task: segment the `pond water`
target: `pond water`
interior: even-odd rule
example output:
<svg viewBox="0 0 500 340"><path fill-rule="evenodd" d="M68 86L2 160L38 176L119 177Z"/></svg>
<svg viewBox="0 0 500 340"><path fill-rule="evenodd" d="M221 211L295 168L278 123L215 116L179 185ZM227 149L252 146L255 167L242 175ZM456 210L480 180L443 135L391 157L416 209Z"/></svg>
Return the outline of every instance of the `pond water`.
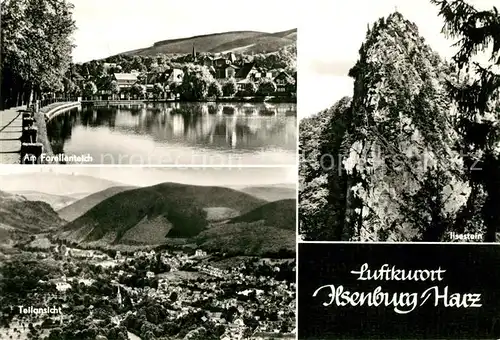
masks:
<svg viewBox="0 0 500 340"><path fill-rule="evenodd" d="M48 124L48 134L54 154L77 155L90 155L94 164L148 164L211 165L296 165L297 129L297 117L296 104L231 103L149 103L147 104L129 104L94 106L84 104L81 108L72 110L53 118Z"/></svg>

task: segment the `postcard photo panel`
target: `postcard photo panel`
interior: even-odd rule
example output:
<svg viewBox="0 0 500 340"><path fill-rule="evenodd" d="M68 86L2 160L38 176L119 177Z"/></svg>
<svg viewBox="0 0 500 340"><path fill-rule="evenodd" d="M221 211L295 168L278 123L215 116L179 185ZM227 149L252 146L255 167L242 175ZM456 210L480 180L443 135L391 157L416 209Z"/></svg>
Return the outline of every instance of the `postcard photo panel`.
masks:
<svg viewBox="0 0 500 340"><path fill-rule="evenodd" d="M500 98L498 37L491 33L500 29L496 1L453 0L411 1L328 1L314 0L301 8L307 21L301 26L300 35L299 139L300 171L299 233L305 241L415 242L497 242L500 217L498 184L500 178L498 124L500 109ZM329 31L328 43L318 44L315 38ZM468 26L471 22L476 23L474 30Z"/></svg>
<svg viewBox="0 0 500 340"><path fill-rule="evenodd" d="M296 338L296 167L264 168L208 168L40 166L29 167L17 165L0 167L0 299L2 303L0 333L0 339L18 338L79 339L216 339L234 338L243 339Z"/></svg>
<svg viewBox="0 0 500 340"><path fill-rule="evenodd" d="M2 50L0 104L2 120L0 124L0 164L24 164L201 165L269 165L284 166L296 164L297 121L297 10L295 1L255 0L250 7L244 2L186 0L182 2L171 0L126 1L66 0L24 0L2 2ZM246 7L244 15L226 12L239 5Z"/></svg>

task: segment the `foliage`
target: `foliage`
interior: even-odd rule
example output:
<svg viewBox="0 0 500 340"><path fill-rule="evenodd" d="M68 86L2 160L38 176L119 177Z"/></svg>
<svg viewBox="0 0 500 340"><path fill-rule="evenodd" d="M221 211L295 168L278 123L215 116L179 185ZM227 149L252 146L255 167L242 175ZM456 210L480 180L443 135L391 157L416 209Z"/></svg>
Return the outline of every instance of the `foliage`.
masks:
<svg viewBox="0 0 500 340"><path fill-rule="evenodd" d="M223 91L221 86L219 82L215 81L214 81L210 83L208 90L208 96L210 97L214 97L218 98L223 96Z"/></svg>
<svg viewBox="0 0 500 340"><path fill-rule="evenodd" d="M238 92L238 88L235 80L231 78L225 82L222 88L222 89L224 96L228 97L232 97Z"/></svg>
<svg viewBox="0 0 500 340"><path fill-rule="evenodd" d="M288 46L284 47L277 52L266 54L257 54L248 60L254 62L256 67L261 67L267 69L283 69L288 72L294 73L296 70L297 50L296 43Z"/></svg>
<svg viewBox="0 0 500 340"><path fill-rule="evenodd" d="M64 0L7 0L2 2L1 11L2 48L1 63L3 74L2 89L13 88L20 93L25 89L39 93L43 91L62 91L65 74L70 64L72 47L71 36L76 28L72 16L73 5Z"/></svg>
<svg viewBox="0 0 500 340"><path fill-rule="evenodd" d="M71 79L65 78L63 82L64 84L64 92L72 95L81 93L79 88Z"/></svg>
<svg viewBox="0 0 500 340"><path fill-rule="evenodd" d="M299 233L308 240L332 240L349 239L349 235L342 236L343 231L345 196L346 185L345 174L343 170L340 157L334 155L340 155L342 142L346 132L346 127L350 114L351 98L345 97L328 110L323 111L312 117L303 119L300 123L299 150L300 157L299 170L299 199L300 203L299 216Z"/></svg>
<svg viewBox="0 0 500 340"><path fill-rule="evenodd" d="M91 81L85 82L83 92L85 96L90 97L97 93L97 87L95 83Z"/></svg>
<svg viewBox="0 0 500 340"><path fill-rule="evenodd" d="M182 83L180 86L180 90L181 98L185 100L194 100L194 101L207 99L208 91L210 85L214 80L207 67L196 65L189 65L184 68L184 75Z"/></svg>
<svg viewBox="0 0 500 340"><path fill-rule="evenodd" d="M500 221L500 212L497 205L500 198L500 187L498 181L500 177L500 150L498 146L500 139L500 130L497 123L500 116L500 75L497 70L500 63L500 15L496 7L488 11L479 11L462 0L432 0L440 9L439 14L446 20L442 31L450 37L459 39L458 44L459 49L454 58L457 69L466 71L466 75L448 83L448 89L451 97L458 107L460 114L457 124L457 128L463 139L462 149L466 151L465 162L467 166L467 178L472 191L457 223L457 230L477 229L483 223L486 228L485 241L490 242L496 241L496 235ZM482 65L472 61L473 56L480 51L486 51L491 46L490 65Z"/></svg>
<svg viewBox="0 0 500 340"><path fill-rule="evenodd" d="M146 94L146 86L145 86L141 84L134 84L131 89L131 93L136 96L139 97L144 97Z"/></svg>
<svg viewBox="0 0 500 340"><path fill-rule="evenodd" d="M252 81L250 81L244 84L243 95L248 96L254 96L257 92L258 89L256 84Z"/></svg>
<svg viewBox="0 0 500 340"><path fill-rule="evenodd" d="M277 89L277 87L275 83L272 79L268 78L264 78L260 80L257 93L263 96L267 96L271 95L275 93Z"/></svg>
<svg viewBox="0 0 500 340"><path fill-rule="evenodd" d="M153 92L156 98L160 97L165 91L165 90L162 84L158 83L155 83L153 87Z"/></svg>
<svg viewBox="0 0 500 340"><path fill-rule="evenodd" d="M110 89L113 94L119 94L120 92L120 88L117 82L115 81L117 80L113 80L110 85Z"/></svg>

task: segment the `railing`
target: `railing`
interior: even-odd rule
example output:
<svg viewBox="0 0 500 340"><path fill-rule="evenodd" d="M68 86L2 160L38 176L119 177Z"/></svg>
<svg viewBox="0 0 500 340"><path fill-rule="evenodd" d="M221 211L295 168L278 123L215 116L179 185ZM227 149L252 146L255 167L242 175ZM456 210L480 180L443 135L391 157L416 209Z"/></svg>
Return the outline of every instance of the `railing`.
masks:
<svg viewBox="0 0 500 340"><path fill-rule="evenodd" d="M49 98L43 99L38 101L38 107L39 109L58 102L75 102L80 101L80 97L66 97L62 98Z"/></svg>

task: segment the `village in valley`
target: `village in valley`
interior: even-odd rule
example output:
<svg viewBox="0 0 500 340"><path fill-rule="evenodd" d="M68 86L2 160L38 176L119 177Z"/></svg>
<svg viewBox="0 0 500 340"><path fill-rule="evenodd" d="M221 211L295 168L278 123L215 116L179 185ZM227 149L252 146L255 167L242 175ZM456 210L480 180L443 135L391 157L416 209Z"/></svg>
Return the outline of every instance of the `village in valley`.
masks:
<svg viewBox="0 0 500 340"><path fill-rule="evenodd" d="M152 339L248 339L295 338L295 261L291 259L270 259L251 257L226 257L222 254L208 254L203 250L189 247L126 252L79 249L54 242L43 236L38 236L22 247L24 260L12 262L3 271L5 292L2 296L2 302L0 338L25 339L97 339L101 340ZM39 315L21 314L15 306L41 307L61 306L61 313Z"/></svg>
<svg viewBox="0 0 500 340"><path fill-rule="evenodd" d="M244 100L255 101L274 100L282 102L294 102L296 98L297 73L296 68L296 45L285 46L276 52L256 54L246 54L230 52L224 53L213 53L197 52L194 44L191 53L182 55L132 56L124 54L74 65L69 70L65 81L66 93L75 96L83 96L83 100L153 100L157 101L174 100L197 101L226 99L233 101Z"/></svg>

